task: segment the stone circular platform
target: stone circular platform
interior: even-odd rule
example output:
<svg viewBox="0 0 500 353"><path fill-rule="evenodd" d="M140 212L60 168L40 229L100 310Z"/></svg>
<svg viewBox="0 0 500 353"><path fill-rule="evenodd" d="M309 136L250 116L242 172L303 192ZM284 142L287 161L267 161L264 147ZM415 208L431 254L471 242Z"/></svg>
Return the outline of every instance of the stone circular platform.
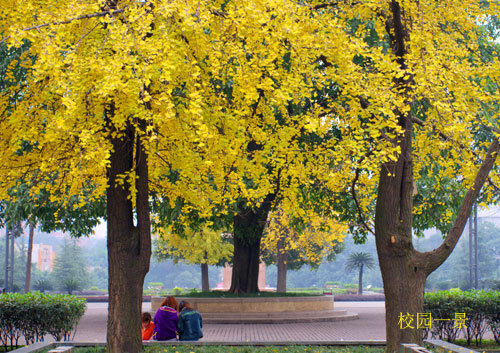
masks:
<svg viewBox="0 0 500 353"><path fill-rule="evenodd" d="M334 301L333 296L307 296L305 297L249 297L227 298L223 297L213 298L181 297L177 298L178 301L185 300L192 304L193 307L201 313L205 323L280 323L327 321L336 321L357 319L359 315L342 310L338 310L334 309ZM153 314L158 308L165 297L152 297L151 302L151 307Z"/></svg>

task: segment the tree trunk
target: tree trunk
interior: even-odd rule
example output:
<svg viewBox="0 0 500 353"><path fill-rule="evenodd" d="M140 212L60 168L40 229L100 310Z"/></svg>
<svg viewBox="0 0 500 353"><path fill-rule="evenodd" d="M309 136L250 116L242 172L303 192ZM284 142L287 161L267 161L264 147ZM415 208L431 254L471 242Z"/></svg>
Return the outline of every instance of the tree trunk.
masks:
<svg viewBox="0 0 500 353"><path fill-rule="evenodd" d="M473 205L493 165L499 150L499 142L495 139L491 144L487 154L476 176L474 184L467 192L456 218L450 231L441 245L434 250L422 253L413 249L411 237L411 197L411 189L407 189L411 183L408 179L412 179L411 171L411 158L408 154L410 144L401 143L402 154L394 165L386 164L382 169L377 200L375 220L375 233L378 256L383 279L386 304L386 324L387 352L399 352L400 343L422 343L422 330L417 329L416 320L418 313L423 313L423 299L426 278L447 259L456 245L462 233ZM409 142L410 137L408 132L405 139Z"/></svg>
<svg viewBox="0 0 500 353"><path fill-rule="evenodd" d="M244 206L244 202L240 204L239 211L234 217L233 228L234 248L232 278L229 292L236 294L241 293L255 293L259 292L258 281L260 258L260 248L261 240L271 206L276 194L268 194L258 209L254 210Z"/></svg>
<svg viewBox="0 0 500 353"><path fill-rule="evenodd" d="M231 286L229 292L236 294L243 293L255 293L259 292L258 284L258 280L260 257L260 252L261 234L251 234L254 236L250 239L246 239L241 236L237 235L237 227L235 223L234 247L233 266L231 282ZM244 232L244 228L240 230Z"/></svg>
<svg viewBox="0 0 500 353"><path fill-rule="evenodd" d="M413 179L412 158L412 116L395 111L400 126L405 133L393 141L401 151L396 161L384 164L381 169L375 214L375 235L378 256L383 279L386 304L386 352L399 352L401 343L422 343L422 332L417 327L416 315L423 312L423 300L426 277L442 264L453 250L462 233L475 201L494 163L499 150L499 145L496 137L491 143L486 156L477 174L473 185L467 192L451 229L442 244L432 251L421 253L415 250L412 243ZM387 33L390 38L392 50L400 69L404 71L408 68L405 60L407 32L402 20L400 6L397 1L391 0L391 13L388 17L386 25ZM406 81L401 77L394 80L398 90L407 103L411 105L411 83Z"/></svg>
<svg viewBox="0 0 500 353"><path fill-rule="evenodd" d="M107 238L109 273L109 298L107 336L107 352L119 353L126 352L134 353L142 351L141 320L143 285L145 275L148 271L151 252L151 245L148 194L148 177L147 156L134 129L129 122L122 139L118 138L111 139L113 150L110 157L110 164L108 170L107 209ZM120 185L117 179L124 174L134 170L136 174L136 187L137 191L135 197L137 226L134 225L134 211L131 198L130 185L126 182ZM113 115L113 106L105 113ZM137 150L134 155L134 144Z"/></svg>
<svg viewBox="0 0 500 353"><path fill-rule="evenodd" d="M10 265L10 283L9 287L11 292L14 292L14 272L15 266L14 268L15 256L15 235L14 230L11 230L11 234L10 236L11 240L11 244L10 258L11 256Z"/></svg>
<svg viewBox="0 0 500 353"><path fill-rule="evenodd" d="M34 232L35 226L30 224L29 233L28 247L27 252L26 267L25 288L24 292L27 293L30 291L31 272L32 262L32 254L33 244Z"/></svg>
<svg viewBox="0 0 500 353"><path fill-rule="evenodd" d="M363 282L362 278L363 276L363 269L364 265L362 264L361 263L359 271L358 286L358 295L362 295L363 293Z"/></svg>
<svg viewBox="0 0 500 353"><path fill-rule="evenodd" d="M4 280L4 291L7 292L9 291L9 284L8 286L9 280L8 276L9 274L9 228L8 224L6 224L5 229L5 241L6 239L5 248L5 260L4 269L5 273Z"/></svg>
<svg viewBox="0 0 500 353"><path fill-rule="evenodd" d="M288 253L285 249L284 245L285 241L284 237L280 237L277 243L277 292L281 293L285 293L286 291L287 267L287 263Z"/></svg>
<svg viewBox="0 0 500 353"><path fill-rule="evenodd" d="M202 291L205 292L209 292L210 290L209 280L208 265L207 263L202 263L201 266Z"/></svg>
<svg viewBox="0 0 500 353"><path fill-rule="evenodd" d="M425 281L427 274L422 263L414 265L412 257L415 253L412 243L413 178L412 159L412 119L409 113L405 113L395 110L395 115L398 119L398 124L404 131L403 135L397 136L392 142L401 149L397 161L385 163L381 168L375 214L375 234L378 257L382 274L386 301L386 337L387 341L386 352L399 352L401 343L422 343L421 329L411 328L401 329L398 324L400 315L407 314L415 316L422 312ZM406 50L407 32L402 21L400 4L394 0L390 4L391 11L386 20L386 30L391 42L391 48L397 64L402 71L407 71ZM403 78L395 78L394 82L406 104L410 105L412 95L410 82L406 82Z"/></svg>
<svg viewBox="0 0 500 353"><path fill-rule="evenodd" d="M411 343L422 344L422 327L417 324L417 315L423 313L423 301L425 285L427 274L420 268L413 266L411 262L408 258L399 256L384 256L379 259L384 285L386 316L386 322L387 352L400 352L400 347L401 343Z"/></svg>

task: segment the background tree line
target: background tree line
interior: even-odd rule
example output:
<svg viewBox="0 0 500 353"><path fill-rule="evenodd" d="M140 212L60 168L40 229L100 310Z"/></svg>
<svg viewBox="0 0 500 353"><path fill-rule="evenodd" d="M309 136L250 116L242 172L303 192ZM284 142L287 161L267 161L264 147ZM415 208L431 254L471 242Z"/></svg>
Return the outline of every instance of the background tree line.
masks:
<svg viewBox="0 0 500 353"><path fill-rule="evenodd" d="M53 246L56 251L56 265L53 273L43 272L32 266L33 276L31 290L49 290L66 291L72 284L64 282L69 279L76 279L78 283L72 283L74 290L89 290L93 288L107 291L107 259L105 239L89 237L80 246L70 239L43 233L35 233L36 242ZM303 264L295 268L288 268L287 288L323 287L326 282L339 282L343 284L356 284L358 279L358 271L349 271L344 267L351 254L357 252L367 253L377 260L376 248L373 237L369 237L365 244L355 244L353 235L345 237L343 249L331 262L326 259L317 265ZM500 271L500 236L500 227L479 217L478 243L479 289L499 289ZM439 290L453 288L470 289L468 256L469 246L467 233L462 237L453 253L426 281L426 290ZM201 278L199 266L169 259L153 257L144 284L146 290L149 282L162 282L166 289L176 287L201 289ZM25 235L16 239L14 286L15 291L22 291L24 287L27 246L27 236ZM443 239L439 233L428 231L425 237L415 238L415 247L423 251L434 248ZM372 269L365 269L363 277L364 287L369 286L379 288L383 286L380 271L378 267ZM266 283L271 287L277 287L277 267L273 263L266 267ZM221 267L209 266L209 278L212 289L221 281ZM0 264L0 287L4 286L4 264L3 260ZM5 252L5 238L3 234L0 238L0 254Z"/></svg>

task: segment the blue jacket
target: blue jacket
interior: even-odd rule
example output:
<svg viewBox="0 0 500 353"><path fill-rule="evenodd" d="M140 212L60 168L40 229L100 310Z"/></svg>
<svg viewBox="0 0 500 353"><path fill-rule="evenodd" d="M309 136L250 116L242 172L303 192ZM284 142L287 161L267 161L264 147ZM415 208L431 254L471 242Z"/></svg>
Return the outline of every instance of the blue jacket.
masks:
<svg viewBox="0 0 500 353"><path fill-rule="evenodd" d="M202 319L200 314L198 311L184 308L179 315L178 326L179 340L184 341L197 341L203 337L202 328Z"/></svg>

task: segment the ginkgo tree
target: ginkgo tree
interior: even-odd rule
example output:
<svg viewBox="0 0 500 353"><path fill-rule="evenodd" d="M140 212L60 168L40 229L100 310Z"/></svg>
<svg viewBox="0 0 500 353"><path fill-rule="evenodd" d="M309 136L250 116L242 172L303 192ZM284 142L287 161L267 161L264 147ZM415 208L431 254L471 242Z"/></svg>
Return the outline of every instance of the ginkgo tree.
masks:
<svg viewBox="0 0 500 353"><path fill-rule="evenodd" d="M188 263L201 265L201 275L202 291L209 291L208 265L215 265L229 261L231 258L233 247L232 243L228 241L227 233L211 229L205 226L200 229L186 229L183 234L174 233L171 228L159 228L157 232L156 237L154 252L155 257L160 259L167 258L173 258Z"/></svg>
<svg viewBox="0 0 500 353"><path fill-rule="evenodd" d="M386 332L388 352L398 352L402 342L422 343L422 334L420 329L401 329L398 324L402 314L414 319L423 311L423 296L426 277L443 263L454 248L462 232L473 205L484 185L483 198L486 203L493 199L491 185L498 184L498 167L495 163L499 149L499 48L494 34L484 30L489 21L499 14L499 4L495 1L424 1L402 0L381 1L376 0L363 2L325 2L313 6L316 10L329 11L332 16L341 20L351 38L363 38L368 50L357 58L359 72L378 74L377 81L395 93L391 109L380 108L376 115L395 121L398 127L386 129L381 135L371 134L366 136L365 141L384 139L399 149L393 160L386 162L378 169L361 162L350 173L360 227L374 232L386 299ZM421 215L427 217L430 208L434 218L437 212L441 212L439 221L428 222L420 220L419 225L433 222L446 230L444 241L438 248L427 252L416 251L412 244L413 219ZM380 104L386 97L375 94L357 94L358 98L365 108ZM446 208L445 190L454 184L461 188L460 193L450 191L455 203L462 194L458 207L454 204ZM374 230L363 216L369 214L371 205L375 205ZM380 71L388 65L394 68L393 72ZM348 105L341 113L350 112Z"/></svg>
<svg viewBox="0 0 500 353"><path fill-rule="evenodd" d="M74 237L78 237L93 234L93 229L104 215L104 209L102 199L95 202L82 204L76 197L71 197L63 204L51 201L51 195L45 193L35 196L30 193L30 187L24 180L19 179L14 187L9 192L10 198L16 201L0 200L0 224L11 226L20 221L26 222L26 226L29 226L29 236L27 253L25 287L25 292L30 291L32 247L35 227L45 232L60 230L68 232ZM0 44L0 91L4 91L9 87L26 84L27 69L21 65L18 58L29 49L29 43L24 42L19 48L12 47L8 48L5 43ZM19 94L12 97L9 103L14 105L24 97Z"/></svg>
<svg viewBox="0 0 500 353"><path fill-rule="evenodd" d="M375 114L380 110L389 111L396 93L379 82L384 73L399 70L388 60L374 73L356 71L355 56L364 50L362 38L351 39L327 12L312 13L310 7L291 1L161 1L103 0L91 2L53 1L1 1L0 42L16 49L29 40L30 46L11 66L22 65L27 71L26 81L3 89L0 101L0 149L3 157L0 172L0 199L10 199L9 192L21 178L29 181L31 196L47 193L55 201L64 203L73 195L83 203L106 198L109 272L109 298L107 348L108 352L139 352L142 344L139 333L143 279L148 270L151 251L149 196L152 189L174 204L179 197L188 201L184 204L211 215L215 205L229 205L217 208L216 213L234 213L234 204L269 208L276 184L292 190L308 178L308 166L319 166L325 149L304 150L295 136L304 131L327 132L333 124L344 130L345 139L335 141L331 160L337 160L338 168L328 172L331 188L342 188L344 173L360 154L365 155L369 146L371 153L364 163L384 162L394 157L394 149L389 142L363 143L366 126L377 137L385 129L397 129L397 122ZM331 86L333 81L342 87L334 104L344 113L329 121L324 120L325 107L310 101L310 108L299 114L289 114L289 104L300 104L310 97L311 87ZM364 91L385 98L384 102L365 107L356 96ZM329 71L321 70L323 54L328 54ZM359 123L359 115L368 120Z"/></svg>
<svg viewBox="0 0 500 353"><path fill-rule="evenodd" d="M268 264L273 263L277 264L277 292L286 292L287 269L298 269L305 264L315 267L319 266L325 259L330 260L334 259L336 254L343 250L342 244L347 230L347 225L338 223L333 216L327 218L310 212L301 220L291 220L293 213L281 209L270 215L261 246L264 261Z"/></svg>
<svg viewBox="0 0 500 353"><path fill-rule="evenodd" d="M394 151L386 141L382 140L378 143L362 143L367 127L375 134L388 125L396 126L393 121L376 118L359 124L357 115L374 114L378 107L364 109L354 94L369 87L359 85L363 76L355 72L354 51L357 40L342 40L346 36L328 14L314 13L307 5L293 4L295 17L294 29L302 28L299 32L277 26L275 10L281 13L291 9L269 3L252 3L253 8L235 22L236 35L230 31L222 38L224 42L235 39L240 46L237 52L224 51L230 54L224 69L216 81L209 70L200 71L200 78L207 74L216 98L206 97L207 104L221 110L211 115L200 127L193 123L176 126L175 131L179 136L161 147L159 164L168 165L169 169L163 168L162 190L169 196L172 212L187 218L193 208L201 210L199 217L227 218L232 225L234 244L232 281L230 291L234 293L258 292L258 270L260 259L260 244L269 213L282 200L300 200L301 185L322 178L330 190L342 190L349 174L344 172L363 155L371 152L364 162L375 165L394 156ZM341 107L347 102L351 103L352 114L340 115L328 120L332 104ZM337 56L325 62L325 49L337 46L353 47L338 51ZM198 128L208 139L186 139ZM377 82L373 82L373 89L390 100L390 89L383 93ZM222 113L234 118L218 120L217 115ZM186 156L193 151L197 153L192 161ZM327 144L313 143L326 137ZM332 43L329 37L333 32L337 42ZM351 75L351 80L346 80L344 75ZM351 57L345 59L339 52ZM210 125L208 119L214 119Z"/></svg>

